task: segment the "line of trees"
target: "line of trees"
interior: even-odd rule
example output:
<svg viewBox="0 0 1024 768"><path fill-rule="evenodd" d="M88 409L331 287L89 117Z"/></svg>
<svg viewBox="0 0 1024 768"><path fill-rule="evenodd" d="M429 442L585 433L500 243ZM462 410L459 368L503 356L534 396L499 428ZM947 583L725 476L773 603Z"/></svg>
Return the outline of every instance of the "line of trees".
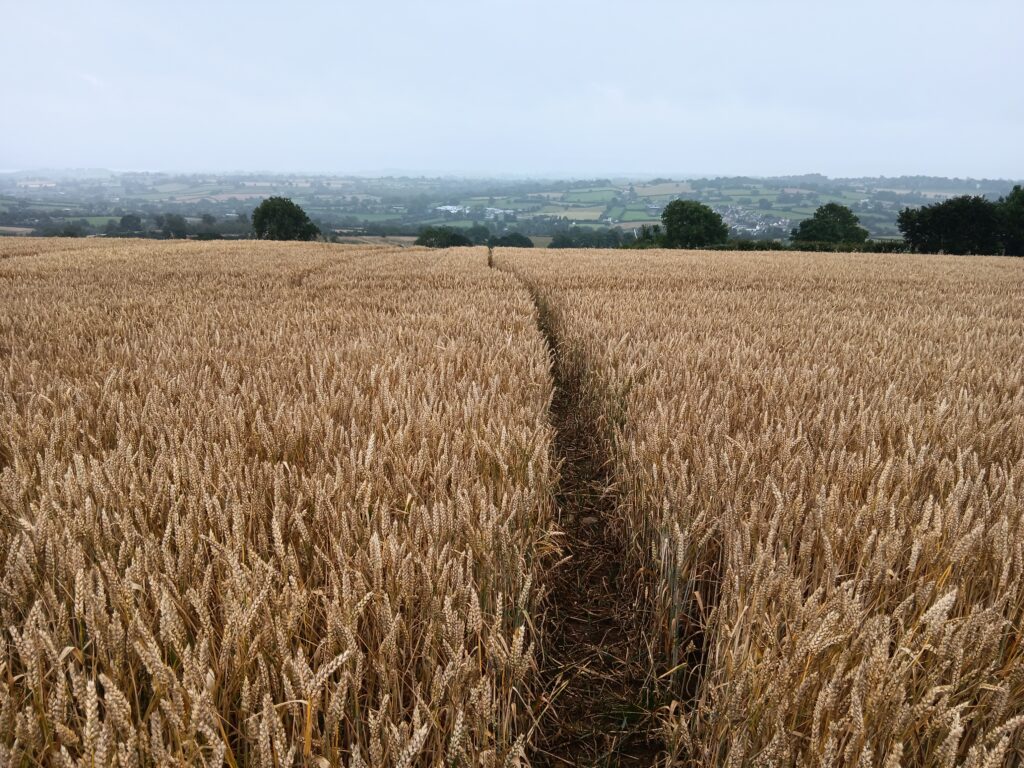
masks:
<svg viewBox="0 0 1024 768"><path fill-rule="evenodd" d="M128 213L115 217L108 217L103 224L85 218L74 220L51 220L38 225L32 235L46 237L72 237L76 238L100 235L113 238L175 239L187 238L206 239L242 238L251 236L251 225L248 217L244 214L231 218L219 219L208 213L197 219L190 219L178 213L158 213L152 214Z"/></svg>
<svg viewBox="0 0 1024 768"><path fill-rule="evenodd" d="M185 217L179 214L156 214L148 221L144 220L139 214L127 214L122 216L118 222L110 219L104 231L107 236L139 237L152 236L160 236L170 239L179 239L187 237L189 233L189 226Z"/></svg>
<svg viewBox="0 0 1024 768"><path fill-rule="evenodd" d="M249 218L243 214L231 220L219 220L211 214L203 214L198 221L189 221L184 215L173 213L165 213L146 216L136 213L121 215L120 219L110 219L102 231L106 237L152 238L179 239L190 237L201 239L221 239L225 237L246 237L250 231Z"/></svg>
<svg viewBox="0 0 1024 768"><path fill-rule="evenodd" d="M917 252L961 254L1000 254L1024 256L1024 188L1017 184L1010 194L994 202L981 196L962 196L916 209L904 209L898 216L898 226L909 248Z"/></svg>
<svg viewBox="0 0 1024 768"><path fill-rule="evenodd" d="M446 248L471 246L475 243L470 237L456 229L444 226L424 228L413 244L433 248Z"/></svg>
<svg viewBox="0 0 1024 768"><path fill-rule="evenodd" d="M491 247L503 247L531 248L535 245L527 236L517 232L509 233L500 237L492 235L486 227L476 226L468 230L461 230L445 226L431 226L423 229L420 233L414 244L434 248L446 248L479 245L487 245Z"/></svg>

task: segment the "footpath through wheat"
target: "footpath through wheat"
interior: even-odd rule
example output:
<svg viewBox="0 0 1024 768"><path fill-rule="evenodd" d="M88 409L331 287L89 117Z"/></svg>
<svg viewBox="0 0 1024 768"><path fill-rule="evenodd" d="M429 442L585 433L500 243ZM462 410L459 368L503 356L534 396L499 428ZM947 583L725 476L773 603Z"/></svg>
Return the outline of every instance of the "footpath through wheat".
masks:
<svg viewBox="0 0 1024 768"><path fill-rule="evenodd" d="M561 466L556 498L560 524L564 532L564 558L550 580L544 615L544 651L541 668L541 688L547 696L532 761L535 766L651 766L656 760L660 749L653 730L649 650L643 639L644 605L636 596L635 581L623 570L624 546L613 522L615 495L594 420L594 410L585 402L580 385L580 372L564 359L544 302L535 295L540 325L551 351L555 387L551 406L555 459Z"/></svg>

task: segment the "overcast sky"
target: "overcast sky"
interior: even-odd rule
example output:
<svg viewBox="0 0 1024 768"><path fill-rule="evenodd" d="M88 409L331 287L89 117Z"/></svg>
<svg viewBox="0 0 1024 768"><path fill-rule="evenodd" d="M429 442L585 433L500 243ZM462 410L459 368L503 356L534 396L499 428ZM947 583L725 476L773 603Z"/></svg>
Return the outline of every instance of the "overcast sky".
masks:
<svg viewBox="0 0 1024 768"><path fill-rule="evenodd" d="M103 167L120 170L254 170L335 172L493 173L588 176L627 173L666 175L824 173L835 176L922 174L1024 178L1024 91L1020 79L1024 10L1023 0L714 1L596 0L303 2L0 0L2 95L0 117L0 169Z"/></svg>

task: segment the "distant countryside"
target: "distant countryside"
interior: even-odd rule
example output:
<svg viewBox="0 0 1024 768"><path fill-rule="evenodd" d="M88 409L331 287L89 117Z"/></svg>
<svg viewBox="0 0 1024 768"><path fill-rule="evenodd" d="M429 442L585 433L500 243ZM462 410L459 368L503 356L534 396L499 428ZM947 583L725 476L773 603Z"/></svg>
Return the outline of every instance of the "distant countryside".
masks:
<svg viewBox="0 0 1024 768"><path fill-rule="evenodd" d="M260 200L281 194L297 202L330 240L358 242L370 237L409 243L426 227L441 226L467 230L476 227L496 238L514 231L530 237L539 248L549 245L553 238L575 232L591 232L599 245L610 245L639 236L644 226L658 223L668 202L695 199L720 213L733 239L786 240L801 221L810 218L818 207L835 201L853 211L873 241L900 238L896 220L901 211L969 194L995 200L1009 193L1016 182L919 176L892 178L831 178L816 174L768 178L632 179L543 180L333 176L327 175L118 173L101 171L0 173L0 234L86 236L123 234L122 216L138 216L140 231L154 237L238 238L252 236L249 217Z"/></svg>

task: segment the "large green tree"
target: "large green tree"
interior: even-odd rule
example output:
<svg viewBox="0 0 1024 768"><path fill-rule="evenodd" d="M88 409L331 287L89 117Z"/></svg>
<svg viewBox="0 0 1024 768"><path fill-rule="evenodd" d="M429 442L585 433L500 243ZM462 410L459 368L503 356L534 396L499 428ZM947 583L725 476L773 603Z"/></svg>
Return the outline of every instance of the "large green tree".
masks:
<svg viewBox="0 0 1024 768"><path fill-rule="evenodd" d="M302 208L288 198L276 196L265 199L252 213L253 228L258 239L275 240L299 240L306 241L313 240L321 234L319 229L312 222Z"/></svg>
<svg viewBox="0 0 1024 768"><path fill-rule="evenodd" d="M1003 250L1003 234L1005 214L996 203L979 196L960 196L916 209L903 209L898 216L898 226L910 248L916 252L959 254L1000 254Z"/></svg>
<svg viewBox="0 0 1024 768"><path fill-rule="evenodd" d="M706 205L693 200L676 200L667 205L662 214L662 221L665 228L665 244L671 248L696 248L725 243L729 233L728 228L720 215Z"/></svg>
<svg viewBox="0 0 1024 768"><path fill-rule="evenodd" d="M803 221L792 231L791 240L800 243L842 243L861 244L867 241L869 232L861 226L858 217L848 207L833 202L820 206L811 218Z"/></svg>

